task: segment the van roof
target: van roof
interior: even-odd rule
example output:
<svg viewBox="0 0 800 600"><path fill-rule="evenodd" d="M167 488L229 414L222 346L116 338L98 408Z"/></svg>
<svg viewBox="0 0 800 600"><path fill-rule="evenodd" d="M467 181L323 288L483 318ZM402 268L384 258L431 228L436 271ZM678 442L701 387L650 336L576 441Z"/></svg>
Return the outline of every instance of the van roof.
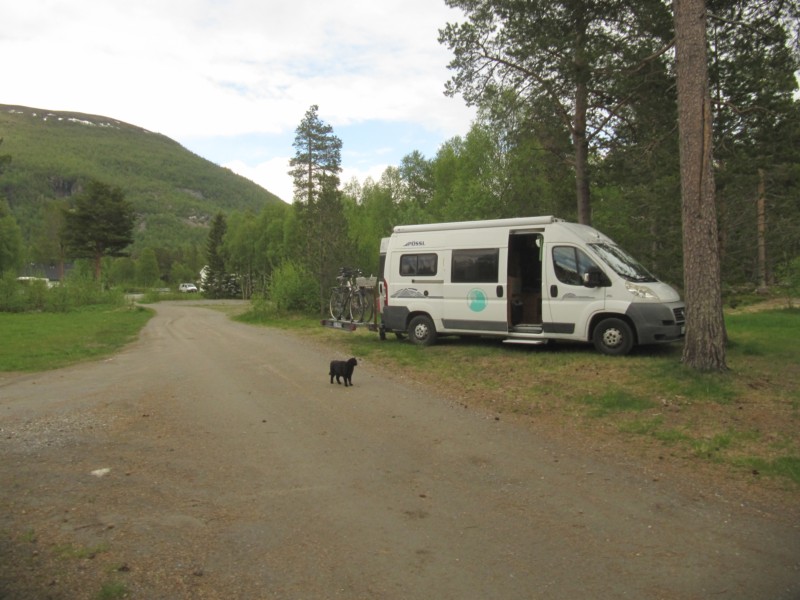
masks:
<svg viewBox="0 0 800 600"><path fill-rule="evenodd" d="M558 222L562 222L565 220L552 216L538 216L536 217L527 217L511 218L490 220L468 221L411 225L399 225L394 227L393 232L398 233L451 230L482 228L505 227L522 227L548 224Z"/></svg>

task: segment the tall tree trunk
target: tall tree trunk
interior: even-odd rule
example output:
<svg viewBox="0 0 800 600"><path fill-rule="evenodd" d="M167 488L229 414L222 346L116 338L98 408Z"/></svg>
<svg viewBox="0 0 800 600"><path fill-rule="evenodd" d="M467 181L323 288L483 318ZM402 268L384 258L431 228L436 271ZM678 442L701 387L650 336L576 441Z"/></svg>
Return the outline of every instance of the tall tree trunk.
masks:
<svg viewBox="0 0 800 600"><path fill-rule="evenodd" d="M676 37L676 62L681 180L685 298L687 326L682 362L698 370L717 371L726 370L726 334L722 308L719 245L712 160L712 121L708 79L706 40L706 11L705 0L673 0Z"/></svg>
<svg viewBox="0 0 800 600"><path fill-rule="evenodd" d="M102 249L96 249L94 254L93 261L94 280L97 282L101 282L101 268L103 253Z"/></svg>
<svg viewBox="0 0 800 600"><path fill-rule="evenodd" d="M768 285L767 278L766 241L765 190L765 177L763 169L758 169L759 178L757 204L757 226L758 260L759 286L759 291L765 291Z"/></svg>
<svg viewBox="0 0 800 600"><path fill-rule="evenodd" d="M574 56L575 82L575 111L572 129L572 138L575 162L577 209L578 222L587 225L591 225L589 175L588 168L588 156L587 123L589 67L585 49L586 31L587 26L583 19L578 17Z"/></svg>
<svg viewBox="0 0 800 600"><path fill-rule="evenodd" d="M588 143L586 135L586 119L587 93L585 84L579 84L576 96L576 109L574 126L572 135L575 157L576 192L577 202L577 219L580 224L591 225L589 176L588 169Z"/></svg>

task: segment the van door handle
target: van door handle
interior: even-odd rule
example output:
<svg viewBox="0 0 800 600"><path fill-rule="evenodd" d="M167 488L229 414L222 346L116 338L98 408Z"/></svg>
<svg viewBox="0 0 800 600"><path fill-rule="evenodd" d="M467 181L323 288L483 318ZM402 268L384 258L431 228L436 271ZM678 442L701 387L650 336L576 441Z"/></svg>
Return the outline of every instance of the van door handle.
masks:
<svg viewBox="0 0 800 600"><path fill-rule="evenodd" d="M551 285L550 288L550 296L554 298L556 298L558 295L558 289L556 285Z"/></svg>
<svg viewBox="0 0 800 600"><path fill-rule="evenodd" d="M496 293L498 298L502 298L504 293L502 285L498 285L496 289Z"/></svg>

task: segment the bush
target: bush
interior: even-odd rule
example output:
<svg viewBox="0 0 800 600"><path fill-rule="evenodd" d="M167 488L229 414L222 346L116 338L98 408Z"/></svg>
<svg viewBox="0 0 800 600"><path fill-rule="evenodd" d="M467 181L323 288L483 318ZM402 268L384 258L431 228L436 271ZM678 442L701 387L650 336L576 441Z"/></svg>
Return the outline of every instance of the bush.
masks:
<svg viewBox="0 0 800 600"><path fill-rule="evenodd" d="M90 277L78 274L69 277L60 285L51 288L43 281L20 283L12 274L6 274L0 281L0 312L29 312L33 311L54 312L68 312L82 306L93 305L115 305L120 306L125 303L124 293L119 289L106 290Z"/></svg>
<svg viewBox="0 0 800 600"><path fill-rule="evenodd" d="M291 261L287 261L273 271L269 287L269 295L276 309L280 312L297 311L304 312L316 309L318 292L315 280L307 270Z"/></svg>
<svg viewBox="0 0 800 600"><path fill-rule="evenodd" d="M26 286L21 285L12 273L6 273L0 280L0 311L5 312L23 312L28 309L28 302Z"/></svg>
<svg viewBox="0 0 800 600"><path fill-rule="evenodd" d="M248 320L255 321L268 320L276 316L278 312L275 303L273 302L263 294L259 293L254 293L251 297L251 308L248 314Z"/></svg>
<svg viewBox="0 0 800 600"><path fill-rule="evenodd" d="M796 257L787 264L780 275L780 283L782 287L786 292L788 304L789 308L793 306L793 299L800 297L800 257Z"/></svg>

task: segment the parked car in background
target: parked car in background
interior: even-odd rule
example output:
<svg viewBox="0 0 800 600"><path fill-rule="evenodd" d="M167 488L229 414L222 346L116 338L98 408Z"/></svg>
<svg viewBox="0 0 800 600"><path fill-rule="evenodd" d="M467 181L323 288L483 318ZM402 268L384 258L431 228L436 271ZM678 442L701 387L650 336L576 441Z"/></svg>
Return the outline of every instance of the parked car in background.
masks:
<svg viewBox="0 0 800 600"><path fill-rule="evenodd" d="M18 282L24 285L35 285L37 284L44 285L49 288L56 286L58 282L51 282L49 279L41 277L25 276L16 277Z"/></svg>
<svg viewBox="0 0 800 600"><path fill-rule="evenodd" d="M195 284L191 283L181 283L179 286L179 292L184 293L197 293L198 289Z"/></svg>

